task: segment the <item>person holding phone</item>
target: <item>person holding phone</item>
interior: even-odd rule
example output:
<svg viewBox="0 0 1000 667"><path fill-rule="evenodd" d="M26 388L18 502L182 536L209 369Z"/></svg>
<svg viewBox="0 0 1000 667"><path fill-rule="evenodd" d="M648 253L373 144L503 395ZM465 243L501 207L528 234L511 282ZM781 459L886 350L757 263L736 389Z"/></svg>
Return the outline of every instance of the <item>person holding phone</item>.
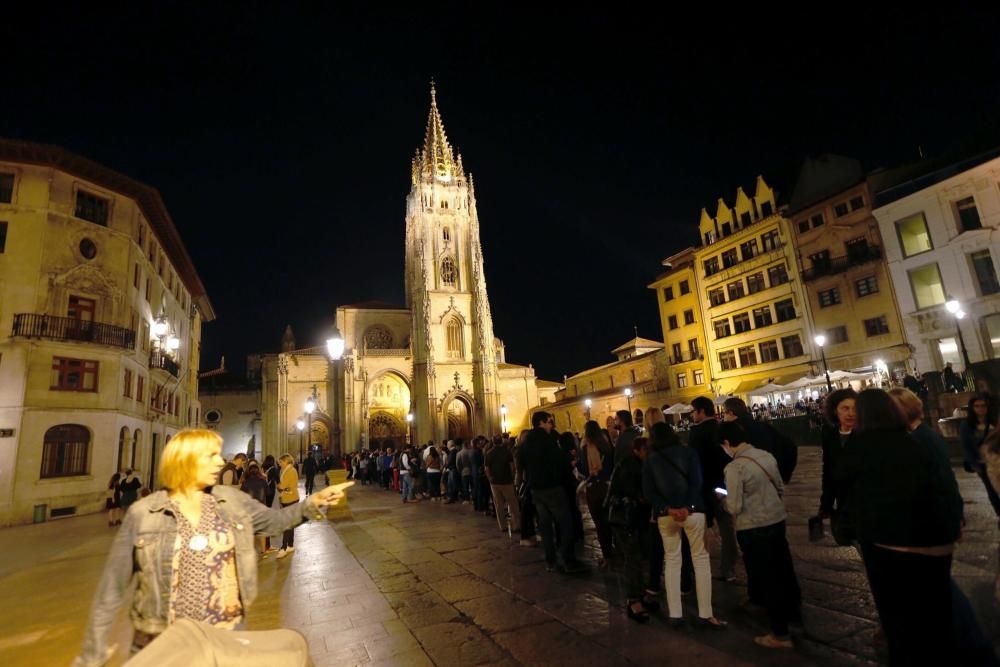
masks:
<svg viewBox="0 0 1000 667"><path fill-rule="evenodd" d="M716 490L724 509L733 516L737 540L742 552L748 578L748 587L759 591L771 625L771 633L754 638L756 643L767 648L793 648L788 625L801 619L801 595L786 537L786 512L783 502L783 484L774 455L748 444L746 431L737 420L719 425L718 438L723 449L733 460L724 468L726 487Z"/></svg>

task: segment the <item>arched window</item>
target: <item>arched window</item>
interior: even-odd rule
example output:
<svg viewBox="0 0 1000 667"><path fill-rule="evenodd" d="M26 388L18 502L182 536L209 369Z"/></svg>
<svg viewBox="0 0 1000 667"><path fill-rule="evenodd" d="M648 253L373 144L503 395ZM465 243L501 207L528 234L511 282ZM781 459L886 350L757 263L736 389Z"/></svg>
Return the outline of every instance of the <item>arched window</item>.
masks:
<svg viewBox="0 0 1000 667"><path fill-rule="evenodd" d="M451 257L446 257L441 261L440 274L442 284L448 286L455 286L457 278L457 272L454 261Z"/></svg>
<svg viewBox="0 0 1000 667"><path fill-rule="evenodd" d="M443 240L446 241L450 241L450 228L448 227L444 227L442 231Z"/></svg>
<svg viewBox="0 0 1000 667"><path fill-rule="evenodd" d="M447 336L447 356L450 358L462 358L464 354L462 323L456 318L452 318L448 323L446 328Z"/></svg>
<svg viewBox="0 0 1000 667"><path fill-rule="evenodd" d="M447 209L449 208L447 200L442 200L440 203L440 207L443 209Z"/></svg>
<svg viewBox="0 0 1000 667"><path fill-rule="evenodd" d="M127 427L122 427L120 431L116 466L115 471L122 471L126 463L126 452L131 440L129 430Z"/></svg>
<svg viewBox="0 0 1000 667"><path fill-rule="evenodd" d="M87 474L90 431L84 426L76 424L61 424L48 429L44 436L44 440L40 478L60 477Z"/></svg>
<svg viewBox="0 0 1000 667"><path fill-rule="evenodd" d="M137 458L137 456L142 444L142 433L140 429L136 429L133 434L133 441L129 465L130 469L137 470L137 463L141 463L141 458Z"/></svg>

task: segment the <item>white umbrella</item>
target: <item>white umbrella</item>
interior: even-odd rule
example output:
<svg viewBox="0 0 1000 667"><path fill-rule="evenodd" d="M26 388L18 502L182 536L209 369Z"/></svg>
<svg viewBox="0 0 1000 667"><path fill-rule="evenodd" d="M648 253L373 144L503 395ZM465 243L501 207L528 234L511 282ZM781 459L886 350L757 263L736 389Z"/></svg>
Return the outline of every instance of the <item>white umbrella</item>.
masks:
<svg viewBox="0 0 1000 667"><path fill-rule="evenodd" d="M749 392L751 395L780 393L785 390L785 386L772 383L767 384Z"/></svg>
<svg viewBox="0 0 1000 667"><path fill-rule="evenodd" d="M825 376L816 377L808 376L807 375L783 386L784 390L805 388L808 387L821 384L825 384L826 381Z"/></svg>
<svg viewBox="0 0 1000 667"><path fill-rule="evenodd" d="M676 403L678 404L671 405L668 409L664 411L664 414L683 414L688 413L693 411L693 408L689 405L681 403Z"/></svg>

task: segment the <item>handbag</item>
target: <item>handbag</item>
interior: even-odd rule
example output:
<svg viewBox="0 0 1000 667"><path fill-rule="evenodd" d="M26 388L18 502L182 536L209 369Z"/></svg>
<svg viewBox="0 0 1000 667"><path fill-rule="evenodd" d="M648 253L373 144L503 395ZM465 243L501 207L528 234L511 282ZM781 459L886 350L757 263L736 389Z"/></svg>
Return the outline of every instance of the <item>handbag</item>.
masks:
<svg viewBox="0 0 1000 667"><path fill-rule="evenodd" d="M636 522L637 508L636 502L631 498L612 493L613 479L618 470L622 466L616 466L611 476L608 486L608 491L603 503L606 514L608 524L615 527L630 528L634 526Z"/></svg>

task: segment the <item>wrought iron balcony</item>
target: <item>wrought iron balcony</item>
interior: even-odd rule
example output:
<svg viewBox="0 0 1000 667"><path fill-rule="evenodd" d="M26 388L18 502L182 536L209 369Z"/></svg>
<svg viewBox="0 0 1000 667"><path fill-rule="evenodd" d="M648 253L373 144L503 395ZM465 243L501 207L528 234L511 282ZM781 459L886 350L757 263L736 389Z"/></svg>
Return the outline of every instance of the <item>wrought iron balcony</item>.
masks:
<svg viewBox="0 0 1000 667"><path fill-rule="evenodd" d="M881 259L882 255L880 246L870 245L863 249L841 257L833 258L826 262L815 264L802 272L803 281L812 281L825 276L843 273L850 268L863 265Z"/></svg>
<svg viewBox="0 0 1000 667"><path fill-rule="evenodd" d="M112 346L127 349L133 349L135 345L135 331L109 324L33 313L19 313L14 315L12 336L21 336L31 338L42 338L66 341L80 341Z"/></svg>
<svg viewBox="0 0 1000 667"><path fill-rule="evenodd" d="M150 355L149 367L154 370L157 369L166 371L175 378L179 376L179 366L174 360L157 350L153 350Z"/></svg>
<svg viewBox="0 0 1000 667"><path fill-rule="evenodd" d="M669 355L669 363L674 365L703 359L703 355L700 351L694 352L690 351L684 351L679 355Z"/></svg>

